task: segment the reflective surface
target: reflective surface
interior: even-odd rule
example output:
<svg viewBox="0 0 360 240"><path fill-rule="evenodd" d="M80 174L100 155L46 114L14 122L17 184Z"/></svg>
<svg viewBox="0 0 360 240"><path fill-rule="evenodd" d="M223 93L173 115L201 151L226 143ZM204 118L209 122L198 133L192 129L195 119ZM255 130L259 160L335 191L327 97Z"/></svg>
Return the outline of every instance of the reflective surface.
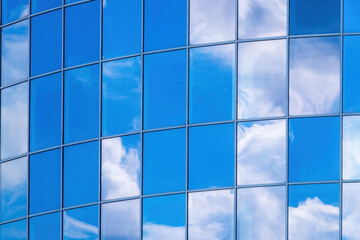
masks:
<svg viewBox="0 0 360 240"><path fill-rule="evenodd" d="M58 212L54 212L56 213L52 213L35 217L31 218L30 217L29 226L29 240L60 240L60 213Z"/></svg>
<svg viewBox="0 0 360 240"><path fill-rule="evenodd" d="M360 116L347 116L343 118L343 179L360 179L360 148L359 150L360 142Z"/></svg>
<svg viewBox="0 0 360 240"><path fill-rule="evenodd" d="M2 0L2 24L5 24L18 19L24 17L29 14L29 0Z"/></svg>
<svg viewBox="0 0 360 240"><path fill-rule="evenodd" d="M34 13L40 12L43 11L57 7L62 5L62 0L31 0L31 12Z"/></svg>
<svg viewBox="0 0 360 240"><path fill-rule="evenodd" d="M343 185L342 208L343 206L342 213L342 240L356 240L360 234L360 230L358 227L360 223L360 218L359 220L360 213L360 209L359 205L360 201L359 193L360 189L360 183L345 183Z"/></svg>
<svg viewBox="0 0 360 240"><path fill-rule="evenodd" d="M0 226L0 239L3 240L27 240L27 224L26 220L19 220L21 221L12 222L7 224L1 225Z"/></svg>
<svg viewBox="0 0 360 240"><path fill-rule="evenodd" d="M344 32L360 32L360 24L359 26L360 20L360 15L358 14L360 10L360 2L356 0L344 0L344 7L343 5L344 11Z"/></svg>

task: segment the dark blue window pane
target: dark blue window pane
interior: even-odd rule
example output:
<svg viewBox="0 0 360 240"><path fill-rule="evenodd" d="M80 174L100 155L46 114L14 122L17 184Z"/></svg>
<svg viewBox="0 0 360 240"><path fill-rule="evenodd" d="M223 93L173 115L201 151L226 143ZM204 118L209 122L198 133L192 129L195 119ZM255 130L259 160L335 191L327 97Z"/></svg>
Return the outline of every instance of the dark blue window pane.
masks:
<svg viewBox="0 0 360 240"><path fill-rule="evenodd" d="M356 0L344 0L344 32L360 32L360 16L359 11L360 13L360 1Z"/></svg>
<svg viewBox="0 0 360 240"><path fill-rule="evenodd" d="M174 129L176 130L171 130L147 133L144 134L143 163L143 194L150 194L168 192L185 190L185 175L186 171L185 167L186 161L186 133L185 129Z"/></svg>
<svg viewBox="0 0 360 240"><path fill-rule="evenodd" d="M146 51L170 48L174 47L185 46L187 37L187 0L145 0L145 33L145 49Z"/></svg>
<svg viewBox="0 0 360 240"><path fill-rule="evenodd" d="M85 204L98 201L99 167L99 162L98 158L99 152L99 143L96 141L93 142L85 143L64 148L64 207Z"/></svg>
<svg viewBox="0 0 360 240"><path fill-rule="evenodd" d="M216 121L229 120L234 119L235 71L235 49L234 45L222 45L220 46L215 46L190 49L189 101L189 119L190 123L196 123Z"/></svg>
<svg viewBox="0 0 360 240"><path fill-rule="evenodd" d="M33 80L31 81L30 108L30 150L34 151L47 148L61 144L61 90L62 86L61 73L51 75Z"/></svg>
<svg viewBox="0 0 360 240"><path fill-rule="evenodd" d="M62 14L61 10L57 10L31 18L31 75L33 76L56 70L61 68L62 64Z"/></svg>
<svg viewBox="0 0 360 240"><path fill-rule="evenodd" d="M24 17L29 14L29 0L2 0L2 24L5 24L18 19Z"/></svg>
<svg viewBox="0 0 360 240"><path fill-rule="evenodd" d="M168 239L185 240L185 211L186 213L185 204L186 200L184 194L180 194L174 195L148 198L143 198L143 240L151 240L156 239L163 240Z"/></svg>
<svg viewBox="0 0 360 240"><path fill-rule="evenodd" d="M339 180L340 154L340 122L338 117L322 117L320 118L306 118L290 119L289 124L289 181L294 182L316 181L333 180Z"/></svg>
<svg viewBox="0 0 360 240"><path fill-rule="evenodd" d="M103 58L111 58L138 53L141 51L141 35L142 5L142 0L133 0L129 1L125 0L107 0L103 2Z"/></svg>
<svg viewBox="0 0 360 240"><path fill-rule="evenodd" d="M40 12L43 11L63 5L62 4L62 0L31 0L31 12L34 13Z"/></svg>
<svg viewBox="0 0 360 240"><path fill-rule="evenodd" d="M22 220L18 221L10 223L4 225L0 225L0 239L3 240L27 240L27 224L26 220Z"/></svg>
<svg viewBox="0 0 360 240"><path fill-rule="evenodd" d="M55 212L57 213L53 213L35 217L31 218L30 217L29 230L29 240L60 240L60 212Z"/></svg>
<svg viewBox="0 0 360 240"><path fill-rule="evenodd" d="M65 4L66 4L74 3L79 2L84 0L65 0ZM106 1L107 0L105 0L105 1Z"/></svg>
<svg viewBox="0 0 360 240"><path fill-rule="evenodd" d="M141 126L141 57L136 57L115 61L103 63L102 95L102 135L106 136L140 130Z"/></svg>
<svg viewBox="0 0 360 240"><path fill-rule="evenodd" d="M340 0L290 0L290 34L294 35L309 34L336 33L340 32Z"/></svg>
<svg viewBox="0 0 360 240"><path fill-rule="evenodd" d="M87 67L66 71L65 74L65 80L64 125L64 142L66 143L79 141L87 139L95 138L98 136L99 120L99 65L92 65Z"/></svg>
<svg viewBox="0 0 360 240"><path fill-rule="evenodd" d="M66 67L83 64L89 62L97 61L99 58L99 47L100 39L99 35L100 25L100 18L99 1L97 0L69 7L65 9L65 65Z"/></svg>
<svg viewBox="0 0 360 240"><path fill-rule="evenodd" d="M177 51L147 55L145 55L144 61L144 128L147 129L173 126L185 124L186 116L186 51L184 50Z"/></svg>
<svg viewBox="0 0 360 240"><path fill-rule="evenodd" d="M234 124L222 124L220 125L216 125L193 127L189 129L189 189L198 189L230 186L234 185Z"/></svg>
<svg viewBox="0 0 360 240"><path fill-rule="evenodd" d="M51 210L58 209L60 206L60 195L61 187L60 189L61 159L61 152L59 148L54 150L45 152L33 155L30 156L30 214L34 214Z"/></svg>

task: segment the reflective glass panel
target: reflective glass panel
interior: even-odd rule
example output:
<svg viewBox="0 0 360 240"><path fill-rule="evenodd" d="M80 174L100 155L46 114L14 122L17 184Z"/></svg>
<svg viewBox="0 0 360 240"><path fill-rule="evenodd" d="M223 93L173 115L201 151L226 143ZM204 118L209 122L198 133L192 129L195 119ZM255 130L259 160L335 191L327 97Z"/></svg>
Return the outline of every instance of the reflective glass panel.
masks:
<svg viewBox="0 0 360 240"><path fill-rule="evenodd" d="M176 195L162 196L159 197L143 198L143 240L166 240L170 239L179 240L185 240L185 211L186 213L185 204L186 200L184 194L180 194Z"/></svg>
<svg viewBox="0 0 360 240"><path fill-rule="evenodd" d="M123 59L117 61L107 62L103 64L102 95L102 135L106 136L140 130L141 126L141 58L139 57Z"/></svg>
<svg viewBox="0 0 360 240"><path fill-rule="evenodd" d="M26 220L19 220L21 221L12 222L4 225L0 225L0 239L3 240L27 240L27 224Z"/></svg>
<svg viewBox="0 0 360 240"><path fill-rule="evenodd" d="M285 182L286 147L286 120L273 120L271 121L259 121L238 123L237 128L237 185L261 184L270 183Z"/></svg>
<svg viewBox="0 0 360 240"><path fill-rule="evenodd" d="M59 211L54 213L48 214L30 218L29 225L29 240L60 240L60 215Z"/></svg>
<svg viewBox="0 0 360 240"><path fill-rule="evenodd" d="M343 185L342 208L343 206L342 213L342 240L357 240L360 235L360 228L358 227L360 224L360 194L359 196L360 188L360 183L344 183Z"/></svg>
<svg viewBox="0 0 360 240"><path fill-rule="evenodd" d="M98 161L99 153L99 143L95 141L64 148L64 190L63 203L64 207L85 204L98 201L99 166L99 159Z"/></svg>
<svg viewBox="0 0 360 240"><path fill-rule="evenodd" d="M189 119L190 123L196 123L216 121L229 120L234 119L235 79L235 46L231 44L232 45L225 45L197 48L190 49L189 84Z"/></svg>
<svg viewBox="0 0 360 240"><path fill-rule="evenodd" d="M289 119L289 181L292 182L318 181L331 180L339 180L340 156L340 121L338 117L321 117L319 118L305 118Z"/></svg>
<svg viewBox="0 0 360 240"><path fill-rule="evenodd" d="M359 149L360 143L360 116L344 116L343 119L343 179L360 179L360 147Z"/></svg>
<svg viewBox="0 0 360 240"><path fill-rule="evenodd" d="M93 65L71 70L65 72L64 107L64 142L66 143L79 141L98 137L99 132L98 127L99 129L99 66L97 65Z"/></svg>
<svg viewBox="0 0 360 240"><path fill-rule="evenodd" d="M234 125L230 123L230 124L211 125L207 126L193 127L189 128L189 189L198 189L230 186L234 185Z"/></svg>
<svg viewBox="0 0 360 240"><path fill-rule="evenodd" d="M359 16L360 8L360 1L356 0L344 0L344 7L343 5L344 11L344 32L360 32L360 14Z"/></svg>
<svg viewBox="0 0 360 240"><path fill-rule="evenodd" d="M31 12L34 13L40 12L43 11L57 7L62 5L62 0L31 0Z"/></svg>
<svg viewBox="0 0 360 240"><path fill-rule="evenodd" d="M29 13L29 0L2 0L2 24L5 24L23 17L27 16Z"/></svg>
<svg viewBox="0 0 360 240"><path fill-rule="evenodd" d="M113 199L140 195L140 182L141 150L140 135L131 135L117 138L106 139L102 141L102 187L101 192L103 200Z"/></svg>
<svg viewBox="0 0 360 240"><path fill-rule="evenodd" d="M146 129L167 127L185 124L186 116L186 50L180 50L169 52L146 55L144 57L144 128Z"/></svg>
<svg viewBox="0 0 360 240"><path fill-rule="evenodd" d="M143 194L151 194L169 192L180 191L185 190L186 158L186 130L183 128L178 129L145 133L143 137L143 145L144 143L143 152Z"/></svg>
<svg viewBox="0 0 360 240"><path fill-rule="evenodd" d="M340 79L340 37L319 37L317 38L299 38L290 40L290 63L289 96L290 100L289 105L290 115L319 114L339 113Z"/></svg>
<svg viewBox="0 0 360 240"><path fill-rule="evenodd" d="M289 186L289 203L288 214L289 228L288 232L289 236L289 240L312 240L316 239L337 240L339 239L339 184L313 184L311 185L297 185Z"/></svg>
<svg viewBox="0 0 360 240"><path fill-rule="evenodd" d="M238 118L256 118L263 117L282 116L286 114L286 65L286 40L277 40L273 41L266 41L242 43L238 44L238 65L239 72L238 79Z"/></svg>

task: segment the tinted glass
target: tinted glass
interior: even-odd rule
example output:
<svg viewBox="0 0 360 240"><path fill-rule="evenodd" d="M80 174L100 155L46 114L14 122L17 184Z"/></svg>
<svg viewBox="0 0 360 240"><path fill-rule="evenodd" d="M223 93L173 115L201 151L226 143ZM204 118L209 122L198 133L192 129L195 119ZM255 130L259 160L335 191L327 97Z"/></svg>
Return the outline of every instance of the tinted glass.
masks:
<svg viewBox="0 0 360 240"><path fill-rule="evenodd" d="M101 192L103 200L135 196L140 194L140 177L141 155L140 135L131 135L118 138L106 139L102 141L102 188Z"/></svg>
<svg viewBox="0 0 360 240"><path fill-rule="evenodd" d="M2 24L5 24L18 19L24 17L29 14L29 0L2 0Z"/></svg>
<svg viewBox="0 0 360 240"><path fill-rule="evenodd" d="M290 115L307 114L318 114L339 113L340 77L340 39L337 37L322 37L320 38L299 38L290 40L290 76L289 83Z"/></svg>
<svg viewBox="0 0 360 240"><path fill-rule="evenodd" d="M185 124L186 116L186 50L175 51L155 54L145 55L144 62L144 128L147 129L173 126Z"/></svg>
<svg viewBox="0 0 360 240"><path fill-rule="evenodd" d="M3 240L27 240L27 224L26 220L22 220L18 221L10 223L4 225L0 225L0 239Z"/></svg>
<svg viewBox="0 0 360 240"><path fill-rule="evenodd" d="M143 164L143 194L150 194L185 190L185 175L186 171L185 167L186 163L186 132L184 128L180 129L162 131L146 133L145 132L143 142L144 146L143 151L144 151Z"/></svg>
<svg viewBox="0 0 360 240"><path fill-rule="evenodd" d="M360 32L360 15L358 14L360 10L360 2L356 0L344 0L344 7L343 5L344 11L344 32Z"/></svg>
<svg viewBox="0 0 360 240"><path fill-rule="evenodd" d="M141 116L141 57L136 57L110 62L103 63L102 95L102 135L106 136L111 135L140 130L141 126L140 120Z"/></svg>
<svg viewBox="0 0 360 240"><path fill-rule="evenodd" d="M360 212L360 198L359 194L360 190L360 183L347 183L343 185L342 208L342 234L343 240L356 240L360 234L360 230L358 227L360 223L360 218L359 220Z"/></svg>
<svg viewBox="0 0 360 240"><path fill-rule="evenodd" d="M60 240L60 215L59 211L54 213L48 214L31 218L30 217L29 230L29 240Z"/></svg>
<svg viewBox="0 0 360 240"><path fill-rule="evenodd" d="M347 116L343 118L343 179L360 179L360 148L359 150L360 142L360 116Z"/></svg>
<svg viewBox="0 0 360 240"><path fill-rule="evenodd" d="M62 0L31 0L31 12L34 13L40 12L43 11L63 5L62 4Z"/></svg>
<svg viewBox="0 0 360 240"><path fill-rule="evenodd" d="M189 189L198 189L230 186L234 185L234 124L223 124L219 125L214 125L189 128Z"/></svg>
<svg viewBox="0 0 360 240"><path fill-rule="evenodd" d="M195 123L216 121L229 120L234 118L235 80L235 49L234 45L221 45L219 46L215 46L190 49L189 84L189 119L190 123Z"/></svg>

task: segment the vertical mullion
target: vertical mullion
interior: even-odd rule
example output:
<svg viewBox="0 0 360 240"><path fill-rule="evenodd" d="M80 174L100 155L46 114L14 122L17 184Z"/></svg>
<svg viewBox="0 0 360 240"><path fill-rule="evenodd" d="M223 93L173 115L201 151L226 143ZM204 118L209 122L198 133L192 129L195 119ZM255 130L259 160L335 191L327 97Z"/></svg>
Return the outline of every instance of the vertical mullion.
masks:
<svg viewBox="0 0 360 240"><path fill-rule="evenodd" d="M144 39L145 39L144 35L145 31L145 0L141 0L141 6L142 4L141 11L142 11L141 16L141 92L140 115L140 127L141 125L140 132L140 185L140 193L139 204L140 208L138 214L140 215L139 220L139 229L139 233L140 239L143 239L143 185L143 149L144 149L143 145L144 115L144 47L145 43Z"/></svg>
<svg viewBox="0 0 360 240"><path fill-rule="evenodd" d="M101 206L101 194L102 187L101 189L102 179L102 143L101 139L102 133L102 60L103 40L102 36L103 28L103 0L100 0L99 3L100 18L99 19L100 24L99 25L99 59L99 115L98 117L99 121L98 144L98 198L98 239L102 240L101 239L101 213L102 215Z"/></svg>

